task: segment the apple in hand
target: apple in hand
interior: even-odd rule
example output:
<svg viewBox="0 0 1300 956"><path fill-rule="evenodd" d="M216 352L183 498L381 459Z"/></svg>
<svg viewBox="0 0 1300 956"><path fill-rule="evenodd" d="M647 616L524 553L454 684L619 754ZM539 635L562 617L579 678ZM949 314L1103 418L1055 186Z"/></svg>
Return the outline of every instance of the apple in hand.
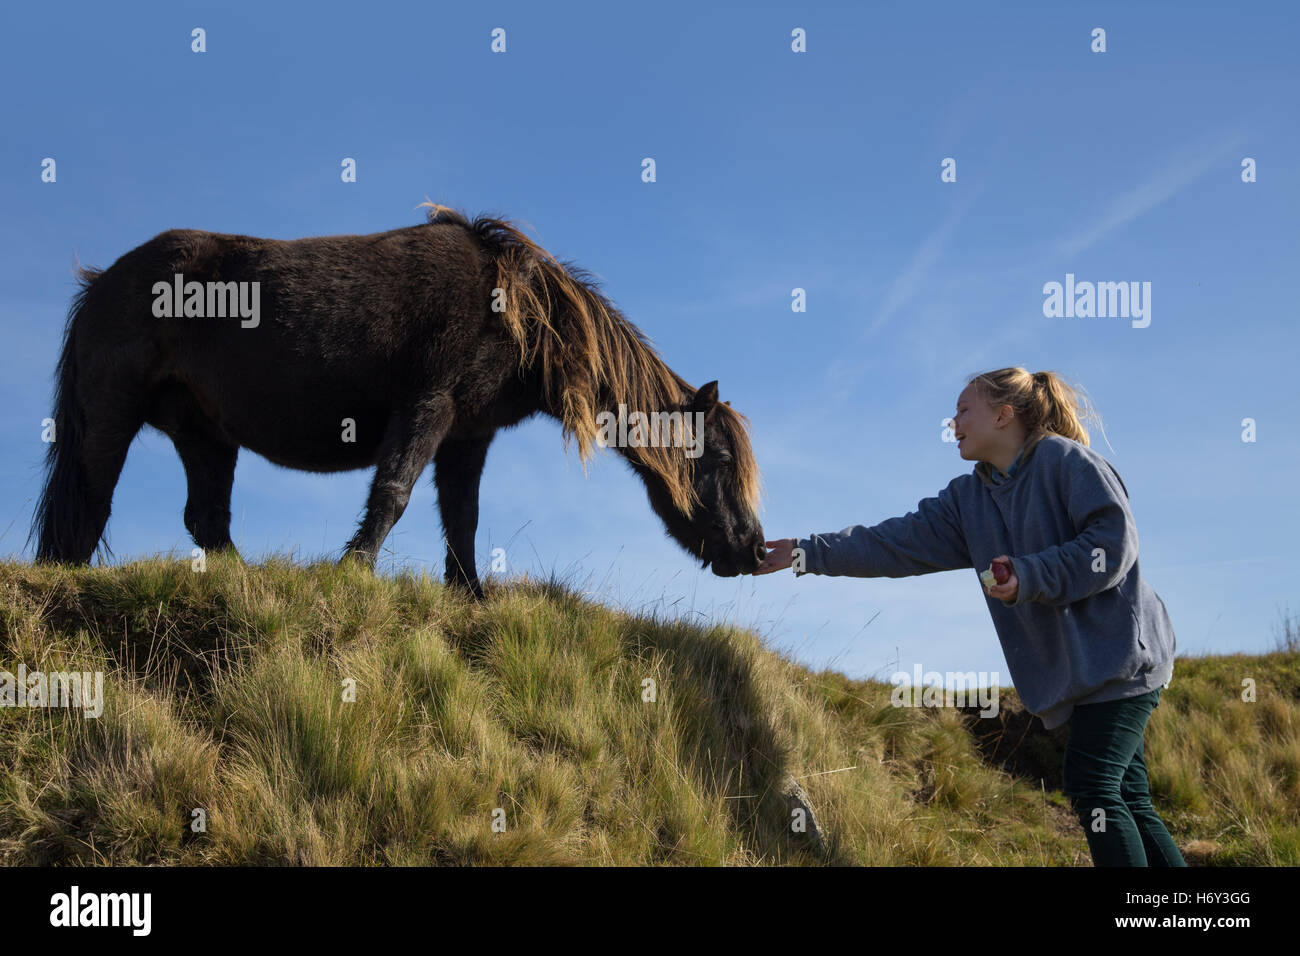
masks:
<svg viewBox="0 0 1300 956"><path fill-rule="evenodd" d="M980 578L985 587L989 588L1007 582L1011 576L1011 569L1009 563L1001 560L996 560L991 563L990 568L980 572Z"/></svg>

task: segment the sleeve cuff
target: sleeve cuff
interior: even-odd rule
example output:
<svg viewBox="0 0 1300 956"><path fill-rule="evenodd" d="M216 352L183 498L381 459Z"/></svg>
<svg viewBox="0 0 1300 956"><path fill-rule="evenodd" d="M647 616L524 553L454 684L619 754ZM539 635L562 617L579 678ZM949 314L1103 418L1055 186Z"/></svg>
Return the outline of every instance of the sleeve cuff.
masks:
<svg viewBox="0 0 1300 956"><path fill-rule="evenodd" d="M1033 586L1031 580L1033 574L1032 563L1022 556L1010 558L1013 574L1017 577L1018 585L1015 600L1010 602L1002 601L1005 607L1016 607L1025 603L1029 600L1027 596L1032 592Z"/></svg>

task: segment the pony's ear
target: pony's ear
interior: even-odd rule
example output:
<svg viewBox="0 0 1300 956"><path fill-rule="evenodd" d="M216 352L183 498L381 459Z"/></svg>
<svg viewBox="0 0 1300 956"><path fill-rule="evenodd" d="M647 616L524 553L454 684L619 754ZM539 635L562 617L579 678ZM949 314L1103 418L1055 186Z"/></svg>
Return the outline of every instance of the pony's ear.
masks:
<svg viewBox="0 0 1300 956"><path fill-rule="evenodd" d="M703 412L707 415L716 405L718 400L718 382L714 380L705 384L698 389L691 402L691 411Z"/></svg>

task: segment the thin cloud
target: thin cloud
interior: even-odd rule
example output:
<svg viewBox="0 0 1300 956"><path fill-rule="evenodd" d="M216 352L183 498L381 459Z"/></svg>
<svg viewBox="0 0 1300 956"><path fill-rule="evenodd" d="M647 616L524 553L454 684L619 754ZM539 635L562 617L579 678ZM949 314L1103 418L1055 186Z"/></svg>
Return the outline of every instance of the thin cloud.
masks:
<svg viewBox="0 0 1300 956"><path fill-rule="evenodd" d="M869 339L892 318L915 298L920 290L926 287L926 280L942 256L956 230L967 214L979 190L964 193L942 224L922 242L903 271L892 282L874 320L864 334L862 339Z"/></svg>
<svg viewBox="0 0 1300 956"><path fill-rule="evenodd" d="M1098 219L1081 233L1057 243L1058 255L1065 257L1074 256L1186 189L1214 169L1222 169L1233 156L1239 153L1242 136L1239 131L1216 137L1213 144L1199 143L1180 152L1148 180L1111 201Z"/></svg>
<svg viewBox="0 0 1300 956"><path fill-rule="evenodd" d="M941 260L954 235L981 191L983 187L964 192L942 223L921 242L904 268L891 283L872 321L861 337L862 342L869 340L893 318L911 304L922 292L931 288L930 277ZM833 387L836 400L842 401L863 373L861 358L853 353L832 361L826 371L826 377Z"/></svg>

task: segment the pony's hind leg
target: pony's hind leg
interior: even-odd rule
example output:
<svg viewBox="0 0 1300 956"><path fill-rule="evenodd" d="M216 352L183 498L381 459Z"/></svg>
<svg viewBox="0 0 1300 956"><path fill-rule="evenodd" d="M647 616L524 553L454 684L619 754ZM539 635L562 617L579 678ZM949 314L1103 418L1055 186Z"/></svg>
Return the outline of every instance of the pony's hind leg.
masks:
<svg viewBox="0 0 1300 956"><path fill-rule="evenodd" d="M184 512L184 524L197 546L208 551L234 548L230 533L232 489L238 449L203 412L191 395L179 383L169 383L153 394L147 422L171 438L185 470L187 482L187 500Z"/></svg>
<svg viewBox="0 0 1300 956"><path fill-rule="evenodd" d="M185 469L187 481L187 501L184 511L184 522L196 545L206 551L235 549L230 535L232 487L239 448L211 435L192 433L177 437L174 442Z"/></svg>

